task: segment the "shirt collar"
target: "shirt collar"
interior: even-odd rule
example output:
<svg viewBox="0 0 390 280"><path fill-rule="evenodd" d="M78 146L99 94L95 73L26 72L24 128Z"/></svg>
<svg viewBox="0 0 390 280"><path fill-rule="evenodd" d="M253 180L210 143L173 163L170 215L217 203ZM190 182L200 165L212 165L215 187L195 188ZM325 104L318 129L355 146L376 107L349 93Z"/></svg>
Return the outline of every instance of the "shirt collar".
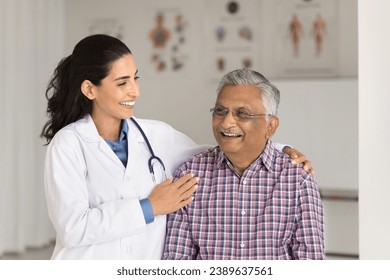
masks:
<svg viewBox="0 0 390 280"><path fill-rule="evenodd" d="M77 121L73 124L76 130L80 136L84 141L91 142L99 142L101 139L99 135L96 127L90 114L86 114L84 117ZM129 119L125 119L121 121L121 129L119 135L119 140L118 142L124 139L127 139L126 135L128 135L128 132L129 128L128 123Z"/></svg>
<svg viewBox="0 0 390 280"><path fill-rule="evenodd" d="M127 121L126 120L122 120L121 123L121 129L120 131L118 140L114 141L104 140L108 143L115 143L119 144L123 143L124 146L126 142L123 141L127 141L128 127Z"/></svg>
<svg viewBox="0 0 390 280"><path fill-rule="evenodd" d="M264 166L269 170L267 171L271 171L274 164L274 160L275 156L274 153L275 153L275 149L271 140L268 140L266 145L263 151L260 155L257 161L261 161Z"/></svg>
<svg viewBox="0 0 390 280"><path fill-rule="evenodd" d="M120 141L125 140L128 133L128 124L126 120L122 120L121 123L121 128L119 140Z"/></svg>
<svg viewBox="0 0 390 280"><path fill-rule="evenodd" d="M275 150L275 149L271 140L268 140L266 145L263 151L260 155L248 168L256 168L256 166L264 165L268 170L268 171L272 170L272 169L274 162L275 154L274 156ZM221 147L217 147L215 151L216 153L216 159L215 164L217 169L221 168L223 163L227 164L228 160L228 159L224 153L220 148Z"/></svg>
<svg viewBox="0 0 390 280"><path fill-rule="evenodd" d="M223 163L228 160L225 155L223 151L221 150L219 146L217 146L214 152L216 153L216 158L215 163L216 169L220 169L221 168Z"/></svg>

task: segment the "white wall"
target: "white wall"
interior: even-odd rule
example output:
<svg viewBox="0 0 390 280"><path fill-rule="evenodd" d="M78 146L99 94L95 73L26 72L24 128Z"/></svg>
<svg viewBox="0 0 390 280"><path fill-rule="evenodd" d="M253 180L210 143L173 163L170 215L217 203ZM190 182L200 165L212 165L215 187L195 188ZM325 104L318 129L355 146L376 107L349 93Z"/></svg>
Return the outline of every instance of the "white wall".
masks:
<svg viewBox="0 0 390 280"><path fill-rule="evenodd" d="M390 246L387 240L390 235L390 225L389 221L390 207L390 184L389 175L390 165L388 148L390 141L389 125L390 121L389 112L390 97L389 93L390 83L390 56L389 52L390 46L390 40L389 33L384 32L384 27L390 26L390 2L386 0L367 1L359 0L359 7L359 198L359 225L360 239L359 243L361 259L390 259Z"/></svg>
<svg viewBox="0 0 390 280"><path fill-rule="evenodd" d="M351 79L341 80L274 81L281 91L280 118L280 126L274 138L282 143L286 141L306 153L316 168L316 178L320 186L329 188L358 189L358 178L357 173L358 163L357 146L358 128L357 80Z"/></svg>

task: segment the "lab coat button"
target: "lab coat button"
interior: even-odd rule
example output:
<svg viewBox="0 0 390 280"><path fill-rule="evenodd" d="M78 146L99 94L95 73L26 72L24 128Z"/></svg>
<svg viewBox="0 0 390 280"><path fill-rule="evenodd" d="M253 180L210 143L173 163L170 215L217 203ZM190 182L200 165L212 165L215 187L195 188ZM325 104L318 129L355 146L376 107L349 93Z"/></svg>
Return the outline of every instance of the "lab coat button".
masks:
<svg viewBox="0 0 390 280"><path fill-rule="evenodd" d="M126 176L126 181L130 181L130 176Z"/></svg>
<svg viewBox="0 0 390 280"><path fill-rule="evenodd" d="M131 246L127 246L127 253L131 253L132 249L132 247Z"/></svg>

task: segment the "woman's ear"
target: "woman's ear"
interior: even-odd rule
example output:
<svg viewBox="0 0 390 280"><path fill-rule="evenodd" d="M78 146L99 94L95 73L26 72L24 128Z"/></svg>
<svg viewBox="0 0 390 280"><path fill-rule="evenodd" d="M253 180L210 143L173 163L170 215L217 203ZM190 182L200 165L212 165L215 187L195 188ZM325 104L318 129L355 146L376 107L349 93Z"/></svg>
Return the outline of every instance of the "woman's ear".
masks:
<svg viewBox="0 0 390 280"><path fill-rule="evenodd" d="M88 80L84 80L81 85L81 90L84 95L90 100L96 99L95 98L95 96L92 90L93 86L93 84Z"/></svg>
<svg viewBox="0 0 390 280"><path fill-rule="evenodd" d="M271 139L274 134L275 134L276 130L277 129L279 124L279 120L278 117L274 116L268 121L268 125L266 135L267 139Z"/></svg>

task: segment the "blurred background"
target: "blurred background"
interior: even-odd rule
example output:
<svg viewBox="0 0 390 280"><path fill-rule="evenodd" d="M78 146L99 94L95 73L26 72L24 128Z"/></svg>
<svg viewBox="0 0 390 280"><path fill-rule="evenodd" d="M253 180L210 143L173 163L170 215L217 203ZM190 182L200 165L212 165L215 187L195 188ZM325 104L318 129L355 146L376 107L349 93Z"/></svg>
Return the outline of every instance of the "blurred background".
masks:
<svg viewBox="0 0 390 280"><path fill-rule="evenodd" d="M378 104L362 104L378 109L366 112L361 106L360 84L362 75L358 46L371 55L372 49L358 38L358 18L376 24L376 17L367 9L359 10L367 4L356 0L219 0L207 1L173 0L159 1L145 0L0 0L0 68L0 123L2 132L0 166L0 259L42 259L50 257L55 235L48 217L43 188L43 164L45 153L44 141L38 137L46 120L45 89L54 69L61 58L70 54L75 44L85 36L97 33L113 35L124 41L133 52L139 69L141 93L135 112L137 117L163 120L188 135L200 144L215 144L212 133L209 109L214 105L217 83L224 73L235 68L250 67L262 73L281 90L281 103L279 109L280 126L273 140L292 145L307 155L314 165L324 204L326 229L326 250L330 259L346 259L373 258L383 256L363 241L372 239L371 231L362 233L362 221L359 216L359 204L362 208L362 189L373 180L372 173L361 173L372 169L371 153L365 154L366 148L376 149L371 140L362 142L361 134L367 135L362 125L371 130L370 117L382 113L380 105L389 100L385 95L373 98ZM361 215L370 226L371 205ZM384 143L389 137L381 134L376 143ZM380 5L388 7L387 1L380 1L376 11L381 11ZM389 167L379 157L380 170ZM366 205L370 205L379 197L368 197ZM369 66L363 70L373 80ZM364 31L363 35L371 34L369 25ZM379 184L383 188L382 177L378 176ZM367 94L374 87L366 86ZM363 60L370 63L381 59ZM156 30L165 35L156 36ZM384 213L389 209L385 208L379 212ZM383 234L390 231L386 227ZM376 194L382 198L381 191Z"/></svg>

